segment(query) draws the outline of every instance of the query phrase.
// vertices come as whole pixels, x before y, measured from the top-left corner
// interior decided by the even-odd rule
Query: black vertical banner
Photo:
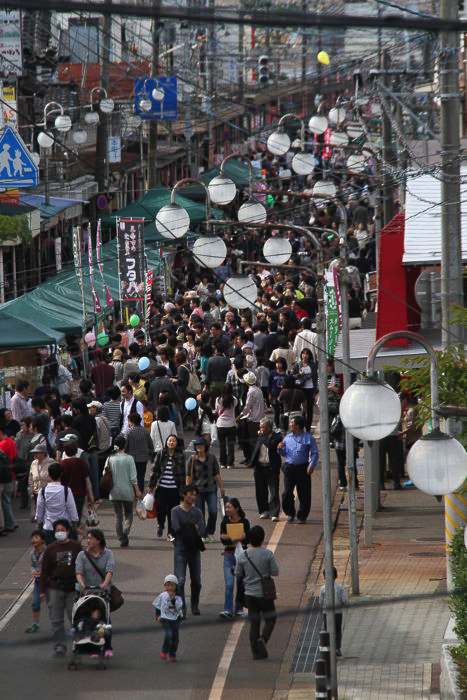
[[[145,267],[144,262],[145,258],[144,243],[144,219],[119,219],[117,223],[117,235],[118,253],[120,296],[120,302],[131,302],[144,301],[145,297]]]

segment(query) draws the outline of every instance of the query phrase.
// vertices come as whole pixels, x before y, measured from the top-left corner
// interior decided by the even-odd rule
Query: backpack
[[[69,487],[66,485],[64,485],[64,490],[65,504],[67,503]],[[42,487],[41,491],[44,502],[45,500],[45,492],[46,486],[45,486],[43,487]]]
[[[10,462],[7,456],[4,452],[0,451],[0,484],[11,483],[12,479],[12,472]]]
[[[187,387],[187,393],[193,396],[198,395],[201,391],[201,383],[196,372],[185,365],[183,365],[187,370],[189,374],[189,379]]]

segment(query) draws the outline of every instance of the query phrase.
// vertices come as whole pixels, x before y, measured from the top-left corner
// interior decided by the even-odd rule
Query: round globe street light
[[[290,242],[287,238],[277,237],[271,237],[266,240],[263,246],[263,254],[266,260],[271,264],[282,265],[288,262],[292,253],[292,247]]]
[[[263,204],[256,200],[254,197],[251,196],[246,202],[241,205],[237,213],[238,221],[242,223],[247,223],[258,224],[265,223],[267,219],[267,212]]]
[[[325,199],[333,199],[337,193],[337,189],[333,182],[329,180],[321,180],[316,182],[314,186],[312,191],[313,197]]]
[[[72,138],[73,142],[77,145],[81,145],[87,142],[87,131],[83,129],[79,129],[77,130],[72,132]]]
[[[290,148],[291,144],[291,141],[288,135],[281,126],[278,129],[270,134],[267,140],[267,148],[273,155],[282,156],[286,154]]]
[[[229,277],[225,282],[223,293],[224,299],[228,305],[238,309],[250,308],[256,300],[258,291],[254,280],[249,276]]]
[[[38,135],[37,140],[40,146],[44,148],[51,148],[54,142],[54,138],[52,134],[47,131],[47,120],[50,115],[58,113],[54,121],[54,127],[58,130],[56,131],[67,132],[71,127],[71,118],[67,115],[64,114],[64,108],[59,102],[51,101],[44,106],[43,115],[43,122],[38,125],[44,127],[44,131],[41,131]]]
[[[292,168],[296,174],[301,175],[309,175],[313,173],[315,165],[315,159],[314,154],[300,151],[293,156],[291,164]]]
[[[155,224],[157,231],[164,237],[170,239],[174,239],[183,237],[189,229],[190,221],[189,215],[186,209],[175,203],[171,203],[162,207],[156,215]]]
[[[417,488],[426,493],[436,496],[448,495],[459,489],[467,478],[467,454],[461,443],[438,429],[435,429],[423,436],[413,445],[408,454],[406,464],[409,477]]]
[[[221,174],[213,178],[208,185],[209,194],[213,203],[221,206],[229,204],[234,200],[237,192],[235,183],[230,178]]]
[[[153,89],[151,95],[152,93],[152,98],[156,101],[163,101],[165,96],[165,92],[163,88],[159,85],[156,85]]]
[[[330,124],[338,125],[345,121],[346,116],[346,112],[345,108],[341,107],[334,107],[329,111],[328,118]]]
[[[355,437],[361,440],[372,441],[382,439],[391,433],[399,423],[401,415],[401,406],[399,398],[395,391],[389,385],[370,378],[364,378],[353,383],[342,396],[339,407],[339,414],[345,428]]]
[[[344,132],[333,131],[330,136],[329,141],[329,145],[336,147],[344,147],[348,145],[349,139],[348,135]]]
[[[50,132],[42,131],[38,134],[37,139],[38,143],[40,147],[45,148],[51,148],[54,142],[54,138],[52,134]]]
[[[368,160],[365,155],[359,154],[353,154],[348,157],[346,164],[348,170],[352,173],[358,174],[364,172],[366,168]]]
[[[310,118],[308,125],[311,132],[315,134],[320,135],[324,134],[328,127],[328,119],[324,116],[319,115],[315,115]]]
[[[71,129],[72,125],[71,119],[69,115],[61,114],[56,117],[54,124],[55,128],[60,132],[66,133]]]
[[[224,263],[227,253],[227,248],[225,243],[221,237],[206,236],[196,239],[193,246],[192,252],[197,262],[204,267],[213,268],[219,267]]]
[[[98,124],[100,120],[100,118],[98,112],[94,111],[90,111],[85,113],[84,120],[86,124],[90,126],[94,126]]]
[[[104,94],[99,103],[99,107],[102,113],[106,114],[110,114],[114,110],[115,104],[113,99],[109,98],[108,94],[106,89],[99,86],[96,86],[90,90],[90,106],[92,107],[93,103],[94,93],[96,92]]]

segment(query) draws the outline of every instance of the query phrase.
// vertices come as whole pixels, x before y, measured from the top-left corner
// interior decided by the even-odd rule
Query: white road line
[[[11,620],[20,609],[27,600],[32,592],[33,586],[33,581],[30,581],[7,611],[5,613],[0,620],[0,632],[2,632],[7,626]]]
[[[225,644],[221,658],[219,662],[216,674],[207,700],[221,700],[232,661],[241,633],[245,624],[244,619],[233,624],[230,632]],[[285,520],[276,524],[269,541],[267,548],[274,553],[279,543],[287,522]]]

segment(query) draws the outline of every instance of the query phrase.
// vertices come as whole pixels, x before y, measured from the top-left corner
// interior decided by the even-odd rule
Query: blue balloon
[[[186,399],[185,404],[185,408],[189,411],[195,410],[197,406],[197,402],[195,398],[191,397],[190,397]]]
[[[138,362],[138,367],[140,371],[144,371],[149,368],[150,364],[150,361],[148,357],[141,357]]]

